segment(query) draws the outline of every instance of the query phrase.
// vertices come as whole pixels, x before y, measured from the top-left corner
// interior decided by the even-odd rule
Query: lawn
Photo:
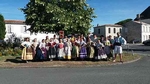
[[[29,61],[29,63],[26,63],[20,59],[22,57],[16,56],[1,56],[0,59],[0,67],[78,67],[89,66],[87,67],[92,66],[104,66],[118,64],[122,64],[119,61],[119,57],[118,55],[115,63],[113,63],[112,60],[108,61],[100,60],[102,61],[49,61],[37,62]],[[137,54],[132,55],[131,53],[123,53],[123,57],[124,63],[126,63],[134,61],[140,58],[141,58],[141,56]]]

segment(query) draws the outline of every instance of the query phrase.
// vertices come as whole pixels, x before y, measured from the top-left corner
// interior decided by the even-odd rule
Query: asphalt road
[[[149,84],[150,82],[150,56],[145,56],[140,60],[132,63],[116,65],[99,67],[93,67],[67,68],[0,68],[0,84]]]
[[[123,46],[123,49],[126,50],[141,51],[150,51],[150,46],[146,46],[142,44],[127,44]]]

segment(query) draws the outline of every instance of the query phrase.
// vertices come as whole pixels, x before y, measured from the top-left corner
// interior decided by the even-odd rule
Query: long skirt
[[[109,46],[105,46],[104,49],[105,53],[108,54],[110,53],[110,47]]]
[[[79,47],[77,45],[76,48],[77,58],[79,58]]]
[[[110,46],[105,46],[104,49],[105,53],[106,53],[108,58],[114,57],[113,56],[113,54],[112,54]]]
[[[69,59],[70,61],[71,57],[71,47],[65,47],[65,54],[64,59]]]
[[[63,59],[64,55],[64,48],[58,48],[58,59]]]
[[[33,49],[31,47],[25,48],[27,47],[23,48],[22,52],[22,56],[21,59],[24,60],[33,60]]]
[[[86,49],[87,49],[87,58],[90,58],[91,48],[89,45]]]
[[[95,54],[94,47],[90,47],[91,50],[89,58],[92,59],[94,58],[94,52]]]
[[[31,51],[33,51],[32,55],[33,53],[33,58],[35,58],[36,52],[36,47],[32,48],[33,50]]]
[[[45,60],[46,58],[47,60],[47,49],[43,47],[41,49]]]
[[[76,46],[73,46],[71,52],[71,58],[73,59],[77,59],[77,51]]]
[[[44,58],[44,56],[41,49],[40,48],[36,48],[36,51],[35,60],[43,60]]]
[[[95,45],[94,47],[94,58],[97,58],[98,56],[98,49]]]
[[[87,52],[86,47],[81,47],[80,51],[79,55],[80,53],[80,59],[82,59],[82,60],[86,58],[87,56]]]
[[[50,47],[48,51],[48,57],[49,59],[53,59],[56,58],[56,48],[54,47]]]
[[[100,59],[107,59],[107,56],[104,50],[103,49],[99,49],[98,52],[98,59],[97,57],[98,61]]]

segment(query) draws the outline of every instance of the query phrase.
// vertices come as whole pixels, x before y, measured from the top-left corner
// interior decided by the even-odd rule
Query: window
[[[23,33],[27,33],[27,26],[22,26],[21,29],[22,34]]]
[[[148,32],[148,27],[146,25],[146,32]]]
[[[149,35],[148,34],[146,40],[150,39],[149,38]]]
[[[109,27],[108,29],[108,33],[111,33],[111,29]]]
[[[27,28],[28,27],[24,26],[24,32],[27,32]]]
[[[145,42],[145,35],[143,35],[143,39]]]
[[[149,38],[150,40],[150,36],[149,34]]]
[[[145,32],[145,26],[143,26],[143,32]]]
[[[121,27],[119,32],[122,33],[122,30]]]
[[[100,29],[98,29],[98,34],[100,34]]]
[[[114,33],[116,33],[116,28],[114,28]]]
[[[11,29],[11,25],[8,25],[7,27],[7,31],[8,33],[12,33]]]

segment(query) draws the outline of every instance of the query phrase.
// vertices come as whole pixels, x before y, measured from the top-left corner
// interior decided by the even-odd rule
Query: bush
[[[14,48],[8,48],[0,47],[0,56],[21,56],[22,52],[23,51],[19,48],[12,49]]]
[[[21,56],[22,52],[23,51],[19,48],[17,49],[12,50],[14,51],[13,56]]]
[[[3,56],[1,52],[0,51],[0,56]]]

